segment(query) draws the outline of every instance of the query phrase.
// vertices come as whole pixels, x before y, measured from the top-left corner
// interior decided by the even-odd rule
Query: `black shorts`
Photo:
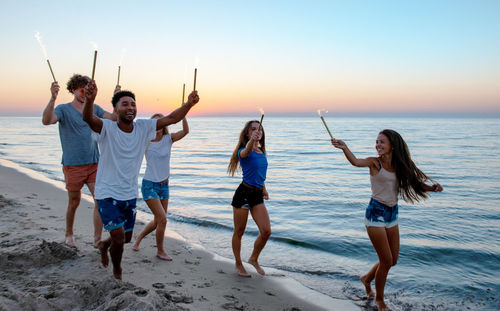
[[[244,208],[249,209],[257,205],[264,203],[263,198],[263,188],[250,188],[249,186],[245,186],[242,182],[236,190],[234,195],[232,201],[231,205],[236,208]]]

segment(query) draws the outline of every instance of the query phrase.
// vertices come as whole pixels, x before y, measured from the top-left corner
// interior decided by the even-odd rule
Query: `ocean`
[[[429,199],[414,205],[400,201],[399,219],[401,246],[398,264],[390,270],[385,291],[387,303],[392,310],[500,310],[500,135],[500,120],[496,118],[366,117],[333,117],[326,115],[326,120],[334,136],[344,140],[357,157],[375,156],[375,140],[379,131],[386,128],[397,130],[404,138],[418,167],[445,188],[443,193],[432,193]],[[370,197],[369,169],[352,167],[341,152],[331,146],[328,134],[318,117],[265,117],[264,124],[269,165],[266,184],[270,197],[265,203],[271,218],[272,236],[259,258],[261,265],[271,273],[287,275],[312,289],[332,297],[351,300],[363,310],[372,310],[372,305],[363,299],[364,291],[358,277],[367,272],[378,259],[363,226],[364,211]],[[231,201],[234,192],[241,180],[241,174],[231,178],[225,171],[247,117],[189,117],[190,133],[182,140],[175,143],[172,150],[168,226],[191,243],[203,246],[208,251],[232,260],[231,240],[233,227]],[[40,117],[2,117],[0,121],[0,157],[42,174],[51,180],[63,181],[58,125],[42,126]],[[258,229],[250,218],[243,240],[242,258],[249,258]],[[139,210],[150,212],[141,197],[138,201]],[[179,124],[171,127],[170,131],[180,130]],[[143,162],[139,183],[145,170]]]

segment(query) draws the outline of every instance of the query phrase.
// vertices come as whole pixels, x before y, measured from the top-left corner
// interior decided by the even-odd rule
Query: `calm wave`
[[[401,249],[398,264],[390,271],[386,288],[386,297],[391,308],[397,310],[499,310],[500,230],[500,125],[499,119],[413,118],[334,118],[325,116],[334,136],[345,140],[356,155],[362,157],[375,155],[374,144],[378,131],[388,127],[401,133],[409,146],[414,160],[423,171],[444,186],[445,192],[433,195],[429,199],[415,206],[400,201],[400,221]],[[267,187],[271,198],[266,204],[270,213],[273,235],[261,256],[261,265],[276,269],[295,278],[307,286],[334,297],[351,299],[363,309],[371,309],[370,304],[362,299],[363,291],[358,278],[378,260],[365,231],[362,219],[370,194],[368,170],[351,166],[340,151],[333,148],[319,118],[266,117],[264,123],[269,164]],[[169,226],[187,239],[227,258],[231,258],[232,212],[229,202],[242,177],[229,177],[226,173],[227,164],[243,125],[250,118],[238,117],[199,117],[189,119],[191,134],[174,145],[172,152],[171,198],[169,206]],[[57,126],[42,126],[40,118],[16,117],[0,117],[0,157],[40,172],[52,179],[63,181],[60,162],[61,154]],[[249,257],[253,241],[258,231],[253,221],[249,220],[242,253],[243,258]],[[148,211],[144,202],[139,200],[140,209]],[[175,125],[170,131],[181,129]]]

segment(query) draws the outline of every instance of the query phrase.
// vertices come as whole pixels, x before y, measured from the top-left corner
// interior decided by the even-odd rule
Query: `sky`
[[[56,104],[72,101],[72,95],[64,89],[68,80],[74,72],[91,76],[95,42],[98,50],[95,77],[99,90],[96,102],[108,111],[113,110],[110,102],[121,63],[121,88],[135,92],[139,114],[168,113],[182,103],[182,86],[186,84],[186,96],[193,88],[193,70],[198,67],[197,88],[201,99],[190,115],[221,115],[260,114],[257,107],[262,107],[266,114],[308,116],[315,115],[317,109],[327,109],[330,115],[361,114],[431,114],[500,115],[500,1],[477,0],[429,1],[200,1],[46,1],[1,0],[0,5],[0,37],[2,44],[0,51],[0,115],[24,114],[40,115],[50,98],[51,73],[34,33],[39,33],[61,89]]]

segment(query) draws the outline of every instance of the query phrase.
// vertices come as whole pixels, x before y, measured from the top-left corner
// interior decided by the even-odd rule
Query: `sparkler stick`
[[[197,68],[195,68],[194,75],[194,82],[193,91],[196,91],[196,84],[197,72]]]
[[[331,138],[331,139],[335,139],[334,138],[329,129],[322,115],[321,114],[321,110],[318,110],[318,114],[320,117],[323,123]]]
[[[53,78],[54,82],[57,82],[53,71],[49,60],[48,58],[47,61],[51,74]]]
[[[183,87],[182,100],[182,104],[184,104],[185,96],[185,84],[184,82]]]
[[[120,76],[121,66],[118,66],[118,72],[117,85],[121,84],[120,83]]]
[[[97,55],[97,49],[96,51],[95,49],[94,54],[93,68],[92,71],[91,80],[94,80],[95,72],[96,61]]]
[[[264,110],[261,108],[259,108],[259,110],[261,113],[261,117],[259,125],[259,132],[262,128],[262,124],[264,116]]]

